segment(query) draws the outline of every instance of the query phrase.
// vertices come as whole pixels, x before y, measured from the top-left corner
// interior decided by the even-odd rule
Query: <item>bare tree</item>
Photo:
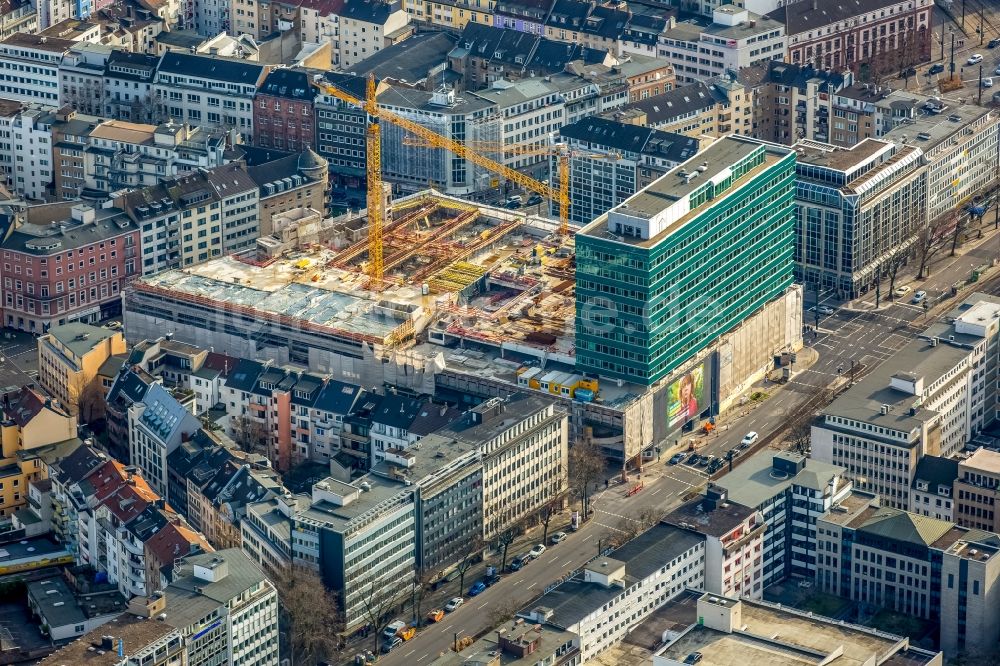
[[[475,563],[481,560],[484,549],[484,544],[480,536],[474,536],[464,547],[462,558],[456,567],[459,574],[459,596],[465,588],[465,576]]]
[[[890,256],[887,262],[886,268],[889,278],[889,285],[890,299],[894,299],[895,295],[894,293],[899,269],[906,264],[910,256],[911,248],[908,244],[897,248]]]
[[[507,560],[509,547],[520,533],[524,530],[524,520],[513,519],[513,512],[509,511],[504,513],[509,514],[511,519],[505,522],[505,526],[497,535],[497,543],[502,552],[502,558],[500,570],[501,572],[506,569]]]
[[[232,439],[242,450],[248,453],[254,453],[267,452],[268,435],[266,425],[247,414],[230,417],[229,424]]]
[[[964,240],[962,237],[969,225],[973,216],[972,216],[971,212],[965,215],[958,211],[956,211],[955,226],[952,236],[950,256],[955,256],[960,240]]]
[[[543,526],[543,535],[542,544],[547,543],[548,539],[549,526],[552,519],[559,511],[561,506],[561,498],[553,498],[542,507],[539,514],[539,520]]]
[[[381,652],[381,643],[382,633],[389,623],[401,599],[401,595],[394,581],[378,578],[371,581],[368,593],[361,599],[366,618],[373,635],[374,646],[373,653],[377,658]]]
[[[339,632],[342,627],[342,618],[335,598],[326,587],[318,573],[306,567],[293,565],[278,572],[273,581],[279,597],[279,613],[288,636],[293,664],[314,664],[323,661],[338,661],[340,646]]]
[[[414,617],[413,624],[417,625],[423,617],[422,610],[422,605],[428,592],[432,591],[434,582],[437,576],[437,572],[425,567],[418,567],[414,574],[411,584],[411,606],[414,611]]]
[[[495,627],[513,618],[518,609],[518,605],[510,596],[500,599],[489,613],[490,624]]]
[[[917,278],[922,279],[929,275],[929,265],[934,256],[946,245],[948,233],[952,224],[958,225],[958,214],[954,211],[950,211],[920,229],[916,239],[916,253],[919,264]]]
[[[605,464],[604,458],[596,446],[588,442],[578,441],[570,450],[568,455],[569,473],[569,484],[574,495],[580,499],[582,513],[585,518],[589,513],[589,508],[588,504],[592,485],[600,478],[604,470]]]
[[[88,424],[105,418],[107,405],[104,390],[97,376],[87,380],[82,378],[75,390],[71,389],[70,399],[74,404],[70,406],[71,410],[75,407],[75,412],[81,421]]]

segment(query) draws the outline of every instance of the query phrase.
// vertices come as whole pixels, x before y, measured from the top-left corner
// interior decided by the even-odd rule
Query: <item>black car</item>
[[[510,201],[505,204],[505,208],[513,210],[521,208],[521,203],[518,201]]]
[[[532,194],[527,200],[527,205],[529,206],[536,205],[542,203],[543,199],[540,195],[536,194]]]
[[[1000,39],[991,39],[988,44],[987,47],[991,49],[995,48],[1000,45]]]
[[[899,79],[905,79],[916,75],[917,71],[915,67],[910,67],[900,72]]]
[[[939,63],[931,66],[928,71],[928,74],[931,75],[942,73],[945,71],[945,66]]]
[[[692,466],[696,466],[701,457],[699,453],[692,453],[685,462],[685,464]]]
[[[488,587],[500,582],[501,578],[499,574],[492,574],[494,575],[487,576],[482,579],[482,582]]]

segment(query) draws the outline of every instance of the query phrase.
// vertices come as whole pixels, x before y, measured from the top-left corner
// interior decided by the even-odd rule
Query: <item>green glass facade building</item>
[[[579,231],[576,237],[576,366],[580,372],[647,385],[655,384],[781,294],[793,283],[795,151],[735,135],[717,142]]]

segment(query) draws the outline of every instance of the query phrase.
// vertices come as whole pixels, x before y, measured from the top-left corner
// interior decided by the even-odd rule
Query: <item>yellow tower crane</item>
[[[619,160],[622,156],[617,152],[597,153],[571,148],[564,143],[552,144],[523,143],[511,144],[503,144],[496,142],[467,141],[462,144],[467,148],[483,153],[499,153],[504,157],[518,155],[558,156],[558,173],[560,216],[560,235],[568,234],[568,216],[570,177],[570,158],[583,158],[595,160]],[[403,140],[404,145],[434,148],[439,147],[419,137],[405,136]],[[562,210],[565,204],[566,210]]]
[[[560,234],[568,233],[569,208],[568,175],[568,158],[560,161],[560,181],[562,185],[558,190],[480,153],[462,143],[440,135],[421,125],[378,106],[375,97],[374,76],[370,75],[364,101],[317,75],[312,84],[323,92],[348,104],[365,110],[370,118],[368,137],[369,148],[367,170],[369,201],[369,241],[370,273],[373,283],[382,284],[382,264],[375,259],[381,256],[381,224],[384,220],[377,215],[385,212],[381,209],[376,213],[378,228],[372,223],[372,192],[378,192],[377,200],[382,201],[381,184],[380,153],[373,154],[371,147],[374,139],[376,149],[380,148],[378,141],[379,129],[372,130],[376,119],[391,123],[426,141],[429,146],[448,150],[457,156],[504,177],[527,190],[535,192],[558,203],[560,216]]]

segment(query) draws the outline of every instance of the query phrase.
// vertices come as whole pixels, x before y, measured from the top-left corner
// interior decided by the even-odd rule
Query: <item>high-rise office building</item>
[[[576,335],[576,364],[580,371],[651,386],[780,295],[792,284],[795,152],[740,136],[730,136],[717,142],[582,229],[577,236]]]

